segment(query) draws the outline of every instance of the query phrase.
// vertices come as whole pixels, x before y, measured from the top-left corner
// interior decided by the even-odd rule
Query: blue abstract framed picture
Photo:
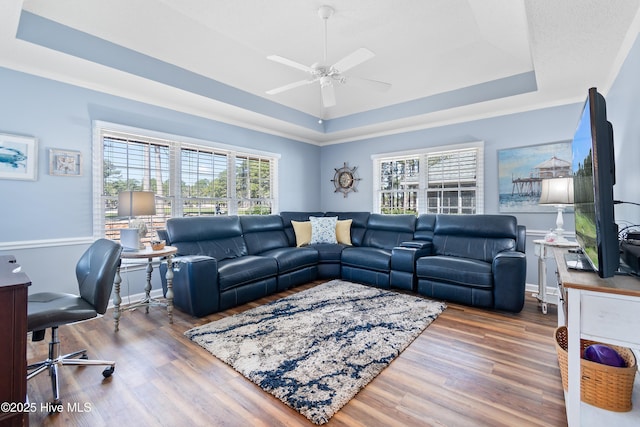
[[[552,212],[556,208],[539,205],[542,179],[571,175],[572,145],[571,141],[560,142],[502,150],[498,150],[499,212]]]
[[[0,134],[0,179],[27,180],[36,180],[38,164],[37,157],[37,139],[32,137],[4,134]]]

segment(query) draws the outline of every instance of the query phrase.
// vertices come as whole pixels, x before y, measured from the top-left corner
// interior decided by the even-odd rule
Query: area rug
[[[270,303],[187,331],[185,335],[225,362],[266,391],[272,394],[316,424],[324,424],[360,390],[374,378],[398,355],[446,308],[445,304],[423,298],[339,280],[334,280]]]

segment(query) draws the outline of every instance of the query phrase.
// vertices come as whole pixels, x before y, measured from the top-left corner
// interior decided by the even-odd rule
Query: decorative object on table
[[[49,174],[56,176],[82,176],[82,155],[80,151],[76,151],[53,149],[49,149]]]
[[[446,308],[446,304],[419,297],[339,280],[334,280],[267,304],[189,330],[184,334],[268,392],[272,394],[316,424],[324,424],[361,389],[372,380],[396,357]]]
[[[27,180],[35,181],[37,178],[37,170],[38,166],[37,157],[38,152],[37,147],[37,139],[32,137],[4,134],[0,134],[0,179]]]
[[[541,192],[539,202],[540,205],[553,205],[557,208],[556,227],[553,231],[552,229],[553,239],[550,241],[563,242],[567,240],[564,236],[564,231],[563,227],[564,223],[563,217],[563,213],[566,207],[574,204],[574,190],[572,177],[556,177],[558,178],[543,179],[541,183]],[[546,236],[545,240],[549,241]]]
[[[158,251],[164,248],[166,244],[166,241],[164,240],[152,240],[150,243],[152,250],[157,251]]]
[[[345,162],[342,168],[335,168],[335,172],[334,177],[332,180],[335,186],[335,192],[342,192],[344,197],[347,197],[348,193],[352,191],[355,192],[357,191],[356,187],[358,183],[361,179],[357,175],[357,167],[349,168]]]
[[[625,361],[625,367],[616,367],[581,359],[580,376],[580,393],[582,401],[594,406],[616,412],[626,412],[632,410],[632,392],[637,368],[636,359],[632,351],[628,348],[610,345]],[[556,346],[564,391],[568,390],[568,332],[567,327],[561,326],[555,330]],[[581,355],[589,346],[600,343],[593,341],[580,339]]]
[[[155,193],[147,191],[124,191],[119,193],[118,198],[118,216],[129,218],[128,228],[120,230],[121,244],[125,250],[134,250],[145,249],[141,241],[147,234],[148,230],[148,226],[142,219],[133,219],[138,216],[149,215],[155,215],[156,211],[155,202]]]
[[[549,212],[548,208],[538,203],[541,191],[541,183],[543,179],[571,175],[572,141],[567,141],[510,149],[498,150],[499,200],[499,212]]]

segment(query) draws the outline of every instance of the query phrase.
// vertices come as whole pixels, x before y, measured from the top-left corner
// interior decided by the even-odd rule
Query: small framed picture
[[[32,137],[20,136],[14,135],[0,134],[0,179],[29,180],[37,180],[37,170],[38,166],[37,157],[37,139]]]
[[[50,175],[61,176],[81,176],[82,170],[82,155],[80,151],[74,151],[54,149],[50,149],[49,156]]]

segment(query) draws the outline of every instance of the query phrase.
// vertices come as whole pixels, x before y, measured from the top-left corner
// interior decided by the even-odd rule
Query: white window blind
[[[274,202],[272,192],[274,177],[271,159],[252,156],[235,156],[235,184],[237,204],[237,212],[247,214],[269,214],[274,212],[273,208]]]
[[[372,156],[374,163],[374,172],[375,212],[387,214],[414,214],[429,213],[474,214],[483,212],[483,142],[478,142],[451,147],[443,147],[404,153],[395,153]]]
[[[241,152],[222,144],[218,147],[208,145],[206,141],[193,140],[111,124],[97,122],[94,126],[93,149],[94,223],[94,236],[119,240],[119,230],[129,226],[129,218],[118,217],[118,195],[121,191],[138,190],[155,192],[156,215],[142,218],[152,230],[164,228],[167,219],[173,216],[267,214],[277,211],[277,170],[279,155]],[[154,236],[149,233],[147,240]]]
[[[426,212],[431,213],[462,214],[476,214],[476,201],[477,185],[476,181],[478,164],[477,163],[477,149],[472,149],[426,154],[427,171]]]
[[[229,155],[225,153],[193,147],[194,148],[182,148],[181,153],[181,193],[183,205],[183,215],[187,216],[200,215],[212,215],[229,214],[228,171]]]

